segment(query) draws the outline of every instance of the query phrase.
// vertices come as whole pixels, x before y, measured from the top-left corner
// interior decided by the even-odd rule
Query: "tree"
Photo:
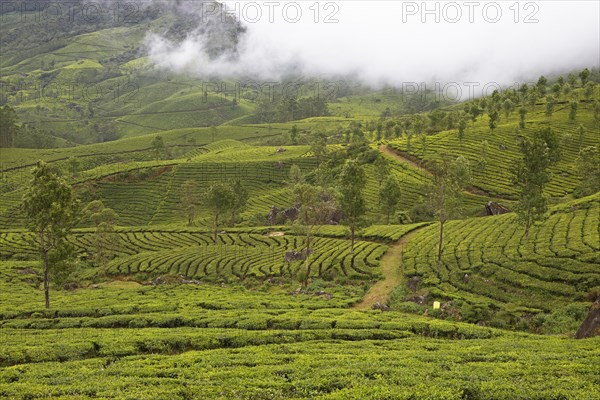
[[[532,87],[529,91],[528,96],[528,100],[530,108],[533,109],[536,104],[536,103],[539,98],[539,89],[538,91],[537,87]]]
[[[366,183],[366,175],[363,167],[359,165],[357,161],[353,160],[348,160],[344,165],[341,171],[339,179],[339,185],[340,197],[339,202],[343,215],[343,222],[350,229],[351,237],[351,249],[350,253],[353,255],[356,229],[361,225],[363,216],[366,211],[366,204],[363,193]]]
[[[525,101],[527,97],[528,91],[529,93],[529,88],[527,84],[522,84],[519,88],[518,90],[520,94],[520,97],[521,101]]]
[[[297,184],[304,183],[304,176],[300,168],[295,164],[294,164],[290,167],[289,176],[290,182],[293,184]]]
[[[587,102],[588,102],[591,100],[594,90],[595,86],[594,82],[589,82],[585,85],[584,90],[584,97]]]
[[[550,179],[548,168],[557,163],[560,158],[558,143],[556,136],[550,128],[546,128],[535,133],[532,139],[524,138],[520,145],[520,150],[523,156],[514,169],[514,178],[513,182],[521,189],[519,195],[518,201],[515,211],[519,219],[525,226],[525,235],[528,239],[529,232],[531,225],[537,221],[542,219],[547,209],[547,204],[546,199],[543,193],[544,188]]]
[[[506,117],[508,118],[508,117],[512,112],[514,109],[514,104],[511,100],[507,98],[503,103],[502,106]]]
[[[401,192],[401,188],[399,183],[396,178],[392,175],[388,175],[384,183],[380,188],[379,193],[379,199],[381,206],[383,210],[386,214],[386,224],[390,224],[390,215],[395,211],[400,199]]]
[[[390,173],[390,167],[389,162],[383,155],[379,154],[374,163],[376,170],[376,177],[378,184],[378,188],[380,188],[383,182]]]
[[[582,86],[586,85],[587,82],[590,74],[590,71],[587,69],[589,68],[586,68],[580,72],[579,75],[581,82]]]
[[[559,96],[562,90],[562,86],[558,83],[555,83],[551,88],[552,93],[556,96]]]
[[[155,136],[151,143],[151,146],[155,154],[156,161],[157,160],[159,160],[161,155],[164,153],[165,149],[165,144],[163,139],[162,136],[158,135],[159,136]]]
[[[81,163],[79,159],[76,157],[71,156],[67,161],[68,168],[71,175],[74,179],[76,177],[81,167]]]
[[[311,150],[316,158],[318,163],[320,164],[323,158],[327,152],[327,137],[323,132],[318,132],[313,136],[311,144]]]
[[[467,126],[467,120],[464,118],[460,118],[458,126],[458,135],[459,141],[462,145],[463,138],[464,140],[465,133]]]
[[[14,146],[15,138],[19,129],[18,125],[18,118],[13,108],[8,105],[3,106],[5,107],[0,107],[0,148],[6,148]]]
[[[525,106],[521,106],[519,110],[519,118],[520,116],[519,127],[522,129],[526,128],[525,127],[525,123],[527,111],[527,109]]]
[[[211,185],[205,197],[206,206],[210,209],[213,215],[213,222],[214,242],[216,245],[218,238],[218,230],[222,221],[221,219],[223,215],[230,211],[234,206],[234,193],[229,184],[218,182],[212,185]]]
[[[290,131],[290,133],[291,141],[293,145],[297,145],[298,143],[298,129],[297,125],[293,125]]]
[[[427,153],[428,147],[427,135],[423,133],[419,135],[419,137],[421,145],[422,157],[425,157],[426,153]]]
[[[570,73],[568,76],[567,80],[568,84],[572,86],[573,87],[576,85],[577,81],[577,77],[574,73]]]
[[[198,204],[198,188],[196,182],[192,180],[186,180],[183,184],[182,188],[183,190],[182,197],[181,201],[183,210],[185,212],[189,226],[193,226],[195,218]]]
[[[400,138],[402,135],[402,127],[399,123],[395,125],[394,126],[394,137],[396,138]]]
[[[576,101],[572,101],[569,103],[570,105],[569,120],[574,122],[576,119],[578,106],[578,102]]]
[[[249,198],[248,192],[242,183],[240,179],[235,179],[231,184],[231,188],[234,196],[231,211],[232,223],[238,218],[240,213],[247,203]]]
[[[581,182],[575,190],[575,194],[579,197],[590,195],[600,191],[600,153],[598,145],[594,146],[589,146],[582,149],[581,150],[577,159],[577,165],[578,171],[582,178]]]
[[[376,135],[375,140],[379,142],[382,138],[383,125],[380,121],[376,126]]]
[[[584,142],[586,130],[583,124],[580,124],[578,130],[578,134],[579,150],[581,150]]]
[[[119,134],[116,125],[112,120],[107,122],[100,122],[93,125],[93,128],[95,132],[97,142],[103,143],[104,142],[113,141],[119,139]]]
[[[481,115],[482,111],[480,107],[475,103],[473,103],[470,108],[470,111],[469,111],[473,125],[474,125],[479,115]]]
[[[437,266],[437,277],[440,278],[441,270],[441,259],[443,251],[444,225],[451,218],[461,215],[462,192],[471,180],[469,161],[462,156],[450,161],[446,157],[440,162],[434,162],[430,166],[433,176],[431,183],[426,186],[425,190],[426,196],[425,201],[426,207],[432,211],[439,223],[439,236]]]
[[[101,200],[97,200],[91,201],[84,209],[82,213],[92,221],[96,228],[94,234],[94,241],[95,251],[91,259],[97,265],[102,267],[109,261],[114,258],[115,254],[114,249],[119,246],[120,238],[113,227],[118,219],[118,215],[113,209],[105,207]]]
[[[547,78],[542,75],[539,78],[536,85],[541,96],[544,96],[547,84]]]
[[[29,228],[34,234],[34,242],[40,256],[43,268],[43,281],[45,296],[45,307],[50,308],[50,280],[58,282],[64,279],[74,258],[74,247],[67,241],[67,237],[79,220],[79,204],[74,195],[71,186],[61,177],[58,169],[40,161],[34,169],[32,179],[23,200],[23,208]]]
[[[299,220],[299,225],[295,226],[296,230],[305,237],[304,241],[306,254],[304,276],[303,282],[306,284],[310,275],[310,265],[309,260],[312,250],[311,245],[312,237],[318,230],[319,226],[327,223],[331,218],[337,209],[332,195],[320,187],[305,183],[294,185],[293,192],[293,196],[296,203],[300,205]]]
[[[552,117],[554,110],[555,102],[555,98],[552,96],[548,96],[547,99],[545,115],[550,118]]]
[[[489,126],[491,131],[493,132],[493,131],[497,126],[497,124],[499,116],[497,111],[495,110],[493,110],[488,113],[489,117]]]
[[[487,166],[488,158],[489,147],[489,143],[487,140],[483,140],[481,143],[480,158],[477,164],[479,169],[483,172],[484,172]]]

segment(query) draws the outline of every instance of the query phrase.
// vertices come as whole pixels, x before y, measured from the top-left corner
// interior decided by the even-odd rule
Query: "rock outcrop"
[[[574,338],[579,339],[588,338],[596,336],[600,336],[600,299],[593,304],[586,318],[576,333]]]

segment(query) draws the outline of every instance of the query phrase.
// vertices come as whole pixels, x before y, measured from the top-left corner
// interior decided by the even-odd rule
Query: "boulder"
[[[378,303],[373,304],[372,307],[373,310],[389,311],[390,309],[388,305],[377,302]]]
[[[420,283],[421,283],[421,280],[419,276],[413,276],[408,282],[408,284],[407,284],[409,288],[412,292],[416,292]]]
[[[485,206],[486,210],[486,215],[490,216],[497,215],[505,214],[511,212],[511,210],[504,206],[498,203],[489,201]]]
[[[579,339],[588,338],[596,336],[600,336],[600,299],[593,304],[589,312],[587,317],[582,324],[576,333],[574,338]]]

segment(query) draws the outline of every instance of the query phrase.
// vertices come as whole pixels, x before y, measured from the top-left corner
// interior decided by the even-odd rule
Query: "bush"
[[[460,311],[463,321],[467,322],[476,323],[489,321],[492,315],[492,312],[488,304],[480,303],[474,303],[470,304],[466,303],[461,307]]]
[[[548,314],[539,314],[534,319],[534,326],[544,334],[562,334],[575,331],[577,330],[587,315],[589,310],[589,305],[585,303],[573,303],[567,306]]]

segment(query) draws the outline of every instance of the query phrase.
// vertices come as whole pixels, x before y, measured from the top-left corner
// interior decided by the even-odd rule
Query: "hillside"
[[[155,2],[140,4],[130,18],[40,22],[31,11],[0,10],[0,338],[0,399],[117,399],[600,399],[597,371],[600,337],[574,340],[575,333],[600,297],[600,71],[576,70],[463,101],[447,99],[434,92],[411,93],[381,82],[370,87],[354,75],[307,76],[298,65],[282,72],[275,91],[266,95],[255,87],[267,84],[249,76],[206,75],[161,66],[147,46],[154,36],[177,43],[193,39],[203,43],[199,61],[224,67],[244,50],[245,24],[222,25],[216,18],[197,24],[209,2]],[[334,88],[317,96],[312,89],[333,83]],[[52,7],[51,2],[40,1],[38,7]],[[46,170],[45,179],[31,179]]]

